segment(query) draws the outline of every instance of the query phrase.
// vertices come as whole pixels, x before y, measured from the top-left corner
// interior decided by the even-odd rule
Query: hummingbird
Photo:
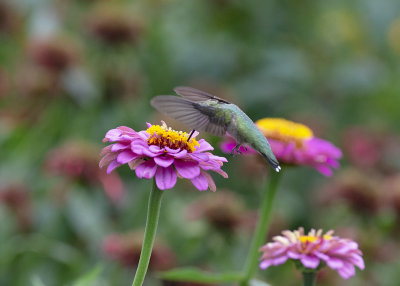
[[[173,89],[180,96],[166,95],[161,95],[154,97],[151,101],[151,105],[160,112],[170,117],[179,121],[193,129],[192,134],[196,130],[209,133],[218,136],[223,136],[227,133],[235,139],[237,144],[232,151],[232,153],[236,152],[240,153],[239,148],[243,145],[248,145],[261,154],[270,165],[278,172],[282,170],[266,138],[257,127],[253,121],[236,105],[206,92],[189,87],[181,86]]]

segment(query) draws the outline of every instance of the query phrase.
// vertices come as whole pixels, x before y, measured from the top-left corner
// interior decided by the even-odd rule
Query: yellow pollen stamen
[[[185,149],[189,152],[194,152],[196,148],[199,144],[193,137],[188,141],[189,134],[185,132],[179,131],[179,132],[172,129],[163,124],[162,126],[158,125],[153,125],[145,131],[151,136],[148,139],[148,145],[156,145],[160,147],[168,147],[172,149],[179,149],[177,148]]]
[[[300,236],[298,237],[300,238],[298,238],[301,243],[304,244],[308,242],[312,243],[317,241],[317,240],[321,238],[322,237],[320,236],[304,235]],[[322,238],[325,240],[329,240],[333,237],[329,235],[323,235]]]
[[[279,118],[265,118],[257,121],[256,124],[258,127],[266,137],[272,139],[285,142],[286,143],[294,142],[297,147],[302,147],[305,140],[309,139],[313,137],[313,133],[311,129],[304,125],[299,123],[294,122]]]
[[[304,235],[305,236],[300,236],[299,239],[301,243],[306,244],[304,243],[310,242],[312,243],[318,240],[320,238],[316,236],[312,236]]]

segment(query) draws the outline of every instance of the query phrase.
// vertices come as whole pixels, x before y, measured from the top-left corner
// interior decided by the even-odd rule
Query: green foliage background
[[[95,285],[130,285],[135,271],[109,259],[101,250],[103,238],[112,233],[124,233],[144,227],[146,204],[151,182],[137,179],[126,165],[117,170],[124,183],[124,198],[121,204],[114,204],[107,198],[101,185],[49,175],[44,166],[50,150],[70,141],[87,142],[97,153],[105,145],[100,142],[108,130],[123,125],[139,130],[146,129],[146,121],[157,125],[162,118],[175,129],[184,129],[179,123],[162,117],[151,108],[149,100],[157,94],[171,94],[175,86],[188,85],[207,90],[236,103],[254,120],[266,117],[281,117],[305,123],[319,136],[343,148],[348,140],[346,131],[355,126],[397,139],[400,128],[400,2],[396,0],[321,1],[261,0],[192,0],[109,1],[83,0],[1,0],[0,19],[0,188],[4,189],[11,184],[22,184],[28,189],[32,208],[30,229],[21,232],[14,212],[5,204],[0,204],[0,285],[69,285],[98,265],[102,265],[102,271]],[[379,212],[361,212],[345,200],[323,207],[316,198],[336,178],[326,178],[310,168],[289,168],[285,173],[275,208],[275,217],[283,218],[274,234],[301,226],[336,230],[338,235],[355,234],[354,239],[360,239],[367,268],[345,283],[334,271],[325,270],[320,285],[397,285],[400,278],[398,215],[395,208],[383,206]],[[178,266],[199,266],[216,272],[241,269],[251,236],[250,230],[227,234],[208,225],[205,220],[189,221],[185,218],[185,207],[205,195],[186,182],[179,180],[177,187],[164,196],[158,236],[176,253]],[[256,210],[265,181],[266,168],[258,163],[254,170],[262,176],[251,176],[242,166],[248,161],[257,164],[252,158],[227,156],[229,161],[224,168],[231,177],[227,180],[214,176],[218,189],[225,189],[236,194],[249,210]],[[55,37],[65,39],[65,48],[77,54],[66,70],[52,73],[56,78],[56,85],[33,92],[31,86],[47,76],[32,54],[32,42]],[[135,40],[120,44],[104,42],[90,30],[90,19],[103,4],[112,7],[140,25],[140,31]],[[299,285],[301,279],[291,263],[258,273],[259,278],[274,285]],[[368,176],[383,178],[398,175],[400,170],[400,150],[396,149],[383,160],[390,166],[390,172],[383,172],[374,166],[367,170],[357,167]],[[221,155],[219,147],[220,138],[199,134],[215,146],[215,153]],[[345,152],[340,173],[355,168]],[[156,275],[151,272],[146,285],[162,285]],[[389,247],[390,258],[377,258]]]

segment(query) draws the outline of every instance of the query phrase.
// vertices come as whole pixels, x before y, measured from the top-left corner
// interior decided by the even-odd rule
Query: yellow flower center
[[[300,236],[299,238],[300,242],[304,244],[308,242],[311,242],[312,243],[318,240],[319,237],[315,236],[310,236],[306,235],[304,236]]]
[[[185,149],[189,152],[194,152],[196,147],[200,145],[193,137],[188,141],[189,134],[185,132],[179,131],[179,132],[167,127],[164,123],[162,126],[158,125],[153,125],[145,131],[151,136],[147,139],[148,145],[156,145],[160,147],[160,148],[164,147],[168,147],[172,149]]]
[[[312,243],[317,241],[317,240],[321,238],[320,236],[307,235],[303,235],[299,237],[299,241],[303,244],[306,244],[308,242]],[[326,240],[330,240],[332,237],[329,235],[323,235],[322,238]]]
[[[304,141],[313,137],[313,133],[311,129],[304,125],[299,123],[294,122],[279,118],[265,118],[257,121],[256,124],[263,134],[268,138],[280,141],[287,143],[294,142],[297,147],[302,147]]]

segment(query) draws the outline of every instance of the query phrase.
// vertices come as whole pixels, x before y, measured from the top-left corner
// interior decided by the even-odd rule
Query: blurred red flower
[[[143,23],[138,18],[133,16],[127,9],[128,8],[124,6],[112,5],[108,4],[108,5],[101,4],[94,8],[94,9],[88,18],[87,23],[89,32],[93,35],[101,40],[105,43],[112,45],[116,45],[124,43],[136,43],[143,31]]]
[[[123,184],[117,173],[107,175],[105,170],[98,169],[98,163],[100,148],[96,145],[88,142],[78,141],[70,141],[64,143],[64,144],[49,151],[44,162],[44,167],[46,172],[51,175],[60,175],[69,180],[74,181],[80,181],[91,185],[95,185],[101,182],[107,195],[113,202],[117,203],[121,201],[123,196]]]
[[[384,202],[380,185],[380,179],[378,176],[365,173],[356,169],[349,168],[351,169],[346,169],[341,172],[332,180],[322,186],[322,190],[318,192],[317,201],[323,205],[333,205],[339,201],[345,201],[351,206],[354,211],[359,212],[363,212],[367,214],[376,214],[383,205]]]
[[[33,62],[53,72],[59,73],[64,71],[70,67],[78,61],[79,57],[79,50],[75,42],[70,39],[65,38],[61,37],[54,37],[47,39],[33,39],[30,43],[28,47],[28,53]]]
[[[32,219],[33,218],[32,213],[33,213],[32,202],[30,191],[25,185],[21,184],[14,183],[12,184],[4,185],[0,187],[0,204],[4,204],[15,214],[20,231],[24,232],[28,232],[32,227],[33,222]]]

